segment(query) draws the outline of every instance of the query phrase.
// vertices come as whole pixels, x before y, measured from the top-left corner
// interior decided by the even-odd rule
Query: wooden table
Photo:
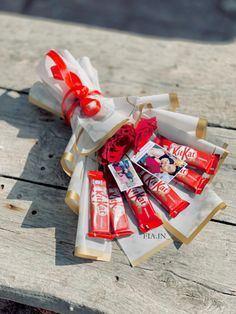
[[[192,42],[161,40],[69,24],[50,22],[40,20],[0,15],[0,118],[0,175],[0,297],[64,313],[144,313],[235,313],[236,301],[236,243],[235,239],[236,207],[235,179],[236,175],[236,65],[235,61],[236,43],[210,45]],[[73,257],[73,251],[77,218],[66,206],[64,202],[68,179],[61,169],[59,161],[70,135],[70,131],[60,119],[28,103],[28,89],[36,79],[35,67],[43,53],[52,48],[58,49],[67,47],[76,56],[89,55],[98,70],[103,91],[107,95],[143,95],[176,91],[181,101],[180,111],[194,115],[207,116],[209,120],[208,138],[217,143],[228,142],[231,153],[213,183],[214,189],[229,206],[214,218],[190,245],[181,247],[178,251],[170,247],[161,251],[139,267],[131,268],[125,256],[114,243],[112,262],[93,262]]]

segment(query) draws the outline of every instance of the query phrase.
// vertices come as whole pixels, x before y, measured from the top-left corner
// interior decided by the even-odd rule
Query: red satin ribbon
[[[81,81],[79,77],[73,72],[69,71],[65,63],[58,53],[51,49],[47,54],[48,58],[49,57],[54,61],[55,65],[51,67],[52,74],[55,79],[59,80],[63,80],[69,89],[63,98],[61,106],[62,114],[67,124],[70,125],[70,121],[76,107],[80,106],[85,116],[91,117],[98,113],[101,109],[101,105],[99,101],[95,99],[87,97],[93,95],[101,95],[100,91],[97,90],[89,91],[88,87],[84,86]],[[67,99],[72,93],[75,97],[75,101],[74,101],[68,105],[66,102]],[[91,109],[89,105],[92,101],[94,104]]]

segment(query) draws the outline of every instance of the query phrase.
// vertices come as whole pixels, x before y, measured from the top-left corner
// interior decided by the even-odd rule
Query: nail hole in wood
[[[45,169],[45,167],[41,167],[41,170],[44,171]]]
[[[4,184],[1,184],[1,188],[3,191],[4,187]]]
[[[115,276],[117,283],[119,280],[119,276]]]
[[[36,215],[37,213],[36,209],[35,211],[34,209],[32,212],[32,215]]]
[[[52,154],[49,154],[48,157],[51,158],[55,155]]]
[[[17,197],[17,199],[21,199],[22,198],[22,194],[18,194]]]

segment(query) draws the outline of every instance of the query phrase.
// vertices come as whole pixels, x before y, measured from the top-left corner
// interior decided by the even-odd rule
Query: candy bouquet
[[[62,167],[71,178],[65,200],[66,204],[78,215],[78,226],[74,254],[83,258],[107,261],[111,260],[112,240],[116,239],[132,265],[137,265],[156,252],[177,240],[188,244],[217,212],[226,206],[209,185],[227,155],[226,146],[220,147],[205,140],[207,120],[175,112],[178,105],[177,95],[173,93],[140,97],[130,96],[108,98],[103,95],[99,84],[97,72],[87,56],[77,60],[66,50],[60,54],[51,49],[42,59],[36,69],[40,80],[31,87],[29,98],[30,102],[64,118],[66,124],[71,127],[72,133],[61,160]]]

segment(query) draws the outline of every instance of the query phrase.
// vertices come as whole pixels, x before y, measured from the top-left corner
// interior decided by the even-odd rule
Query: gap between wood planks
[[[30,180],[19,177],[12,176],[0,174],[0,177],[10,179],[16,180],[20,181],[34,184],[47,187],[61,190],[67,190],[67,187],[60,186],[51,184],[49,184],[41,182]]]
[[[23,178],[0,174],[0,178],[1,177],[9,179],[21,181],[37,185],[43,186],[60,190],[67,190],[67,188],[62,186],[54,185],[40,182],[26,179],[23,179]],[[11,88],[7,88],[2,86],[0,86],[0,89],[4,89],[9,92],[12,91],[14,91],[20,94],[27,95],[29,94],[28,90],[19,90]],[[230,130],[235,130],[236,132],[236,128],[232,127],[222,126],[221,125],[209,122],[208,123],[208,127],[212,127],[225,129]],[[212,218],[211,221],[217,223],[234,226],[236,226],[236,223],[226,222],[228,221],[223,221],[216,219]]]

